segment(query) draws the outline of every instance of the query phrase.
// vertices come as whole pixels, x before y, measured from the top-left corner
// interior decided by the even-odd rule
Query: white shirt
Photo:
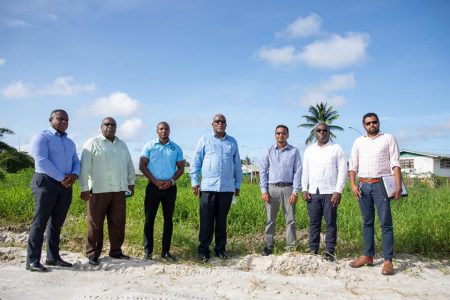
[[[83,147],[81,158],[81,171],[79,181],[81,192],[92,189],[92,193],[118,192],[128,190],[128,185],[135,185],[135,172],[132,160],[128,149],[125,143],[116,137],[112,143],[102,135],[100,135],[88,140]]]
[[[301,183],[302,187],[302,191],[307,191],[315,195],[318,187],[320,194],[331,194],[335,192],[342,193],[345,186],[347,175],[347,164],[342,147],[330,141],[326,145],[320,146],[316,143],[311,145],[305,150],[303,160],[303,170]]]
[[[400,167],[398,144],[393,136],[389,134],[380,132],[378,135],[372,138],[367,136],[363,136],[356,139],[352,148],[349,166],[349,170],[358,173],[358,176],[362,178],[379,178],[383,176],[391,175],[392,168],[396,167]]]

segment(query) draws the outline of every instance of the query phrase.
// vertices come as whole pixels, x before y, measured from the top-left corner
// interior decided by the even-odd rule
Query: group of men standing
[[[364,255],[350,263],[351,267],[373,266],[374,246],[374,206],[377,207],[382,232],[384,263],[382,273],[388,275],[393,274],[392,260],[393,252],[393,231],[390,198],[383,195],[380,178],[394,172],[397,188],[392,198],[399,199],[401,192],[401,180],[398,147],[394,137],[379,132],[379,120],[376,114],[370,113],[363,116],[363,125],[368,134],[357,139],[353,146],[348,170],[342,147],[331,141],[329,128],[326,123],[319,123],[314,129],[316,141],[305,150],[302,163],[299,150],[288,143],[289,129],[284,125],[278,125],[275,129],[275,144],[270,147],[261,160],[260,183],[262,199],[265,203],[266,220],[263,255],[273,254],[274,249],[275,223],[280,205],[283,210],[286,222],[286,243],[288,249],[296,249],[295,211],[299,192],[307,203],[310,226],[309,250],[316,255],[319,251],[322,216],[326,224],[325,258],[334,262],[337,233],[337,208],[349,173],[352,192],[359,201],[363,221]],[[83,147],[80,161],[77,156],[75,144],[66,135],[69,119],[65,110],[55,110],[49,115],[50,128],[39,133],[32,140],[31,152],[35,160],[35,173],[31,185],[35,201],[35,215],[30,229],[26,266],[27,270],[44,272],[48,269],[40,263],[44,233],[47,227],[47,265],[71,267],[70,263],[63,260],[59,254],[60,233],[71,202],[73,182],[79,177],[80,198],[88,202],[88,231],[86,254],[91,265],[98,265],[103,246],[103,223],[107,218],[110,243],[109,257],[120,259],[130,259],[122,250],[125,233],[126,207],[126,197],[133,194],[136,178],[130,153],[125,143],[116,136],[117,122],[111,117],[103,118],[101,126],[101,134],[88,140]],[[235,139],[226,133],[227,121],[223,114],[215,114],[212,123],[213,133],[201,137],[194,152],[190,172],[192,191],[200,200],[200,224],[198,254],[199,261],[206,262],[210,257],[210,245],[215,235],[214,256],[226,259],[229,255],[226,250],[227,238],[227,218],[234,196],[239,196],[242,174],[238,145]],[[161,121],[156,128],[157,138],[143,146],[139,163],[139,168],[148,181],[145,194],[144,259],[153,259],[154,222],[161,202],[164,220],[161,258],[178,260],[170,251],[173,228],[173,217],[177,192],[176,181],[184,172],[184,162],[182,149],[170,139],[170,125]],[[359,184],[355,182],[357,173]]]

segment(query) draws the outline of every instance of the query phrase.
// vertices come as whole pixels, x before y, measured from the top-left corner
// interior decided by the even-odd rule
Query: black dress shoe
[[[90,258],[88,263],[91,265],[96,266],[100,264],[99,259],[97,258]]]
[[[31,263],[27,263],[26,265],[26,269],[31,271],[40,272],[47,272],[48,270],[47,268],[38,262],[35,262]]]
[[[266,247],[263,249],[262,256],[268,256],[272,254],[273,254],[273,250],[270,249]]]
[[[70,263],[65,261],[60,258],[59,259],[53,260],[46,260],[46,265],[55,266],[66,267],[70,267],[74,266]]]
[[[115,255],[108,255],[112,258],[119,259],[126,259],[126,260],[130,259],[130,257],[122,253],[121,254]]]
[[[170,259],[174,261],[177,261],[177,258],[169,252],[165,252],[161,254],[161,257],[165,259]]]
[[[147,260],[153,260],[152,253],[146,253],[148,254],[144,254],[144,259]]]
[[[329,262],[334,262],[336,259],[336,255],[335,257],[334,253],[328,252],[326,251],[324,256],[326,260],[331,261]]]
[[[203,263],[204,263],[208,262],[209,258],[209,255],[201,254],[198,255],[198,260]]]
[[[230,255],[225,251],[221,251],[219,252],[215,252],[215,256],[223,259],[229,259],[230,257]]]

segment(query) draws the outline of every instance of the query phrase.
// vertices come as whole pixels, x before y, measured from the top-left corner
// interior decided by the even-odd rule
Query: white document
[[[395,179],[394,175],[388,175],[390,176],[385,176],[381,177],[385,193],[387,198],[392,198],[393,193],[397,190],[396,189]],[[401,196],[404,197],[408,195],[406,188],[402,179],[402,192]]]

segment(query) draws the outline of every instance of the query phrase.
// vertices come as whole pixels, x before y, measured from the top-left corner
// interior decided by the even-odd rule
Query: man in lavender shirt
[[[283,125],[278,125],[275,130],[275,136],[276,144],[271,146],[261,160],[260,180],[261,198],[265,202],[266,214],[266,222],[264,239],[265,245],[262,255],[265,256],[273,254],[276,219],[280,205],[284,213],[286,224],[286,239],[287,249],[295,248],[296,241],[295,209],[299,191],[301,190],[301,174],[302,166],[299,150],[286,142],[289,136],[289,130],[287,126]]]

